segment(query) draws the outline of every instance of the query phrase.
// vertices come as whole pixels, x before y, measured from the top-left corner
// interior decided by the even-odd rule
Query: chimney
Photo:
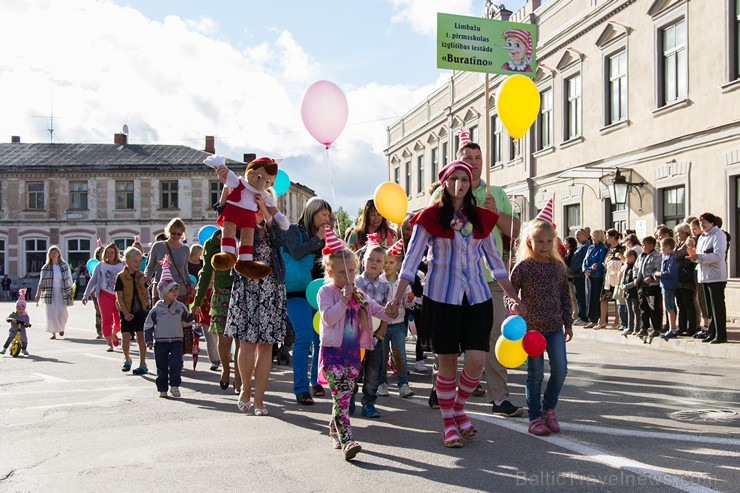
[[[244,161],[244,163],[249,163],[255,160],[257,156],[256,155],[255,153],[244,153],[243,157]]]
[[[11,136],[11,143],[21,143],[21,139],[20,136]]]
[[[122,133],[115,133],[114,136],[114,144],[121,145],[127,145],[127,135]]]
[[[215,140],[214,136],[205,136],[205,152],[213,154],[215,154]]]
[[[492,19],[504,21],[509,21],[510,18],[512,14],[512,12],[503,7],[498,10],[498,11],[492,18]]]

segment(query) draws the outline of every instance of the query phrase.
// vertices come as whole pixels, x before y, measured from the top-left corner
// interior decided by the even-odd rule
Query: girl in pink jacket
[[[389,322],[398,314],[398,308],[388,305],[384,307],[364,296],[354,287],[354,280],[357,269],[357,262],[354,253],[341,244],[323,258],[326,275],[329,281],[318,290],[318,302],[320,314],[320,328],[322,369],[326,377],[333,400],[333,410],[329,428],[329,433],[334,449],[342,449],[346,460],[351,460],[362,448],[353,438],[349,415],[349,405],[355,380],[359,375],[361,362],[360,349],[372,349],[372,326],[371,317],[376,317]]]

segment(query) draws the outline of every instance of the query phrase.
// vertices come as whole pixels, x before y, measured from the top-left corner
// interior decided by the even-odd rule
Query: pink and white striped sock
[[[456,397],[455,384],[455,379],[443,377],[441,374],[438,374],[436,380],[436,391],[443,420],[444,432],[444,440],[447,441],[460,438],[455,424],[454,409]]]
[[[458,427],[462,430],[464,430],[472,428],[472,424],[466,414],[464,408],[467,400],[475,389],[480,381],[480,375],[476,378],[471,377],[463,370],[460,376],[453,411],[454,419]]]

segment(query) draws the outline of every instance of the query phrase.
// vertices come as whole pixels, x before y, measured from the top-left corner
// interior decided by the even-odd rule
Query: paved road
[[[322,397],[315,406],[300,408],[293,399],[290,368],[274,366],[266,400],[272,415],[268,417],[243,416],[236,411],[236,396],[218,388],[218,373],[209,371],[204,350],[197,371],[185,372],[181,400],[158,398],[151,374],[142,378],[120,372],[121,353],[106,353],[102,342],[94,340],[92,307],[72,307],[66,339],[51,341],[44,332],[43,309],[31,306],[31,357],[0,357],[0,491],[157,491],[326,491],[458,491],[669,492],[740,491],[740,389],[738,361],[688,355],[637,346],[606,344],[577,338],[569,344],[570,369],[558,410],[564,430],[557,436],[538,438],[526,433],[527,419],[492,417],[484,398],[472,398],[469,407],[480,437],[455,451],[442,448],[440,412],[426,407],[430,374],[412,373],[411,384],[418,396],[407,400],[399,399],[391,377],[391,397],[380,398],[381,420],[353,419],[355,435],[365,448],[355,461],[346,464],[339,452],[332,449],[326,432],[331,401]],[[511,384],[515,402],[524,404],[524,370],[512,371]],[[11,304],[0,303],[0,310],[11,311]]]

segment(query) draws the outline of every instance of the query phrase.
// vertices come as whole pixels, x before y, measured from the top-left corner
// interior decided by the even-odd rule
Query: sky
[[[110,143],[125,123],[129,129],[129,144],[180,144],[203,150],[205,135],[215,135],[217,153],[239,161],[247,151],[282,159],[281,166],[293,181],[303,184],[353,216],[381,182],[388,180],[384,150],[387,145],[386,128],[443,83],[451,72],[435,68],[436,12],[480,16],[486,3],[482,0],[331,0],[268,2],[243,0],[0,0],[0,141],[9,142],[11,135],[20,135],[23,143],[49,142],[49,116],[53,113],[54,143]],[[300,103],[306,88],[319,79],[336,83],[348,98],[349,122],[328,152],[308,134],[301,120]],[[501,0],[509,10],[518,11],[526,0]]]

